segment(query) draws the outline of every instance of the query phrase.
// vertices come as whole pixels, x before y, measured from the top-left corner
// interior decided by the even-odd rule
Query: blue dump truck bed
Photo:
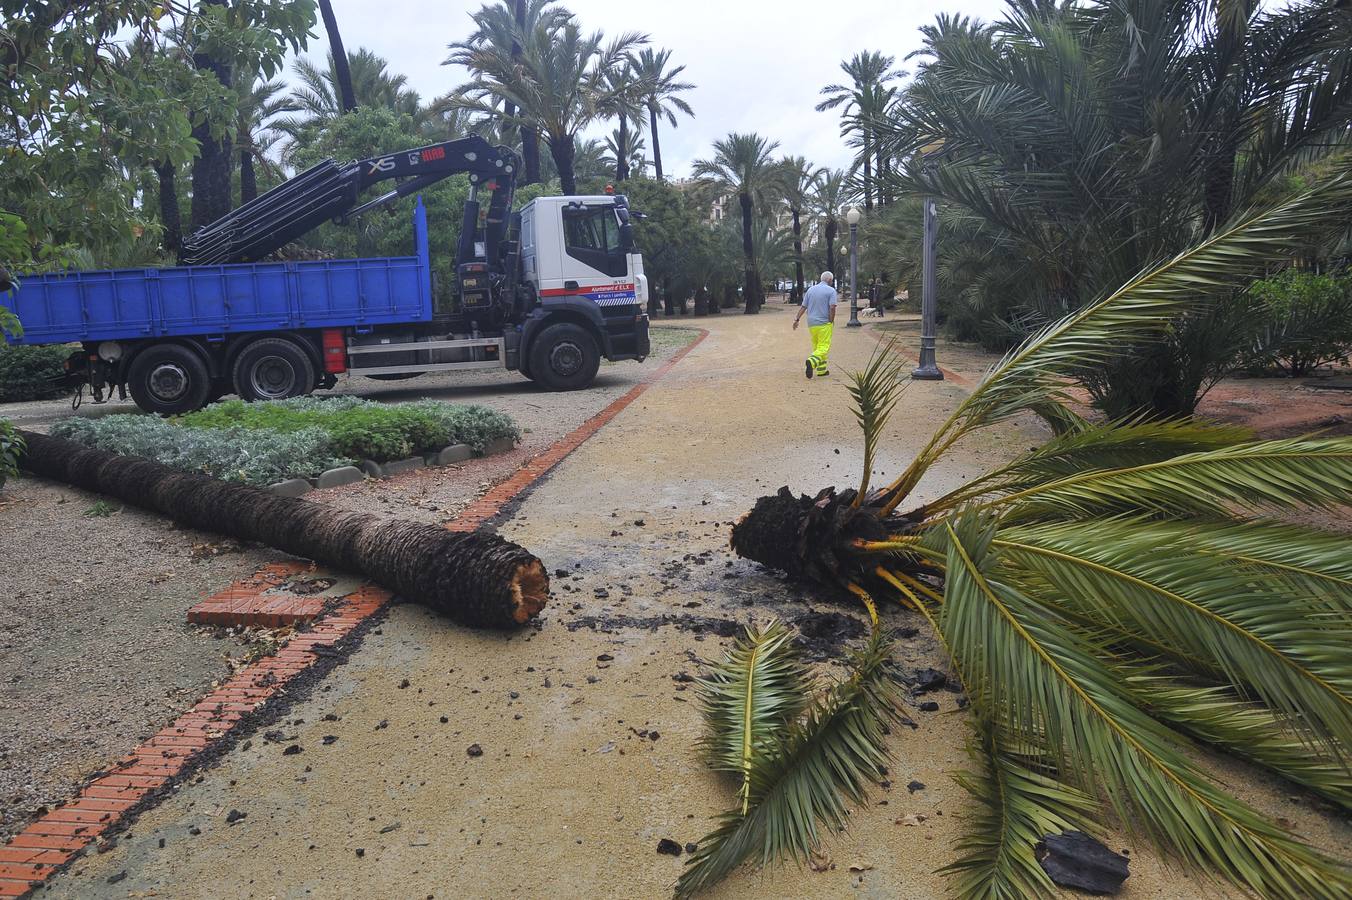
[[[0,303],[18,316],[24,332],[18,343],[39,344],[338,327],[356,327],[424,321],[433,318],[426,214],[420,201],[414,211],[415,256],[48,273],[21,277],[20,287],[0,295]]]

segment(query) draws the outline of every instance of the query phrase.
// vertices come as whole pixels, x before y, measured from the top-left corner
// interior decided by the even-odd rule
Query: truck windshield
[[[619,223],[613,206],[599,206],[569,207],[563,208],[563,220],[565,248],[568,255],[593,268],[612,276],[624,276],[627,272],[627,261],[622,243]]]

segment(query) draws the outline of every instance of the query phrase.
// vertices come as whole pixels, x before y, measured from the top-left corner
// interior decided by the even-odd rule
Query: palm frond
[[[1161,264],[1150,267],[1105,296],[1043,329],[1006,356],[962,403],[903,474],[888,489],[890,498],[884,509],[889,513],[912,489],[936,456],[966,433],[1034,406],[1058,401],[1066,378],[1114,358],[1135,342],[1157,338],[1175,315],[1203,306],[1217,296],[1247,282],[1266,265],[1285,260],[1300,243],[1342,222],[1352,210],[1352,161],[1343,162],[1336,176],[1263,209],[1243,213],[1204,241]]]
[[[1027,747],[1022,754],[1002,743],[996,728],[988,723],[978,725],[979,742],[969,748],[978,771],[963,771],[953,777],[977,802],[977,810],[966,818],[964,834],[955,845],[962,855],[939,871],[952,875],[956,895],[964,900],[1021,900],[1056,896],[1056,888],[1035,857],[1035,846],[1045,835],[1086,828],[1097,804],[1094,797],[1056,779],[1045,753]]]
[[[1057,435],[1047,442],[923,507],[926,514],[949,509],[984,495],[1014,492],[1043,485],[1050,481],[1086,472],[1139,466],[1171,459],[1181,454],[1226,448],[1249,439],[1251,433],[1247,429],[1188,420],[1151,420],[1091,423],[1082,420],[1075,427]]]
[[[1261,766],[1290,781],[1303,786],[1348,810],[1352,810],[1352,772],[1344,761],[1312,750],[1306,741],[1294,734],[1279,715],[1257,703],[1247,701],[1226,686],[1185,684],[1171,674],[1139,666],[1134,667],[1114,665],[1128,687],[1137,695],[1147,712],[1196,740]]]
[[[878,442],[889,418],[908,381],[900,380],[901,360],[894,351],[895,338],[877,345],[865,369],[851,374],[847,388],[853,401],[853,412],[863,432],[863,474],[854,505],[858,506],[866,497]]]
[[[1009,516],[1106,514],[1115,511],[1147,511],[1163,515],[1198,513],[1223,516],[1232,508],[1254,510],[1303,507],[1332,508],[1345,504],[1352,495],[1352,438],[1296,438],[1246,443],[1180,455],[1135,466],[1081,472],[1030,486],[984,502],[982,506],[1003,508]]]
[[[755,758],[751,773],[750,801],[746,813],[736,810],[724,814],[718,827],[699,842],[699,850],[689,858],[677,886],[677,895],[685,898],[717,882],[744,861],[757,856],[764,865],[788,855],[801,862],[820,841],[823,828],[837,830],[845,824],[847,802],[861,802],[867,784],[877,780],[888,755],[883,741],[885,726],[896,718],[899,702],[898,689],[889,662],[894,639],[886,631],[875,629],[866,647],[851,657],[851,676],[809,707],[804,720],[792,726],[776,753]]]
[[[943,526],[948,542],[948,575],[940,624],[978,714],[997,722],[1010,740],[1047,746],[1054,755],[1059,777],[1108,795],[1125,825],[1191,863],[1205,865],[1265,896],[1334,898],[1352,892],[1352,876],[1342,864],[1300,843],[1254,810],[1221,791],[1195,767],[1181,750],[1179,737],[1137,707],[1135,697],[1098,658],[1104,653],[1006,581],[1004,568],[992,545],[995,529],[972,515]]]
[[[750,790],[750,775],[758,756],[775,751],[789,724],[802,712],[811,693],[811,677],[796,651],[791,630],[777,620],[760,629],[748,625],[745,635],[730,649],[721,663],[712,666],[697,682],[707,728],[703,748],[711,769],[738,774],[741,779],[742,814],[746,813]]]
[[[1344,649],[1352,644],[1352,617],[1332,615],[1324,604],[1292,596],[1284,581],[1256,577],[1253,572],[1198,553],[1152,528],[1149,521],[1100,521],[1090,532],[1077,523],[1002,527],[994,542],[1008,563],[1045,580],[1056,605],[1065,605],[1217,667],[1235,689],[1254,695],[1282,714],[1290,728],[1324,744],[1327,754],[1343,758],[1352,748],[1352,656]]]

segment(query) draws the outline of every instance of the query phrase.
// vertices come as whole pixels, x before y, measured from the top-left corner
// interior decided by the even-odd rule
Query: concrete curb
[[[426,467],[437,467],[457,464],[473,458],[495,455],[515,449],[517,442],[508,436],[487,442],[482,452],[476,452],[467,444],[450,445],[437,452],[411,458],[380,463],[370,460],[362,460],[355,466],[344,466],[326,470],[314,479],[294,478],[268,485],[265,489],[280,496],[298,497],[314,489],[324,489],[354,483],[366,477],[385,478]]]

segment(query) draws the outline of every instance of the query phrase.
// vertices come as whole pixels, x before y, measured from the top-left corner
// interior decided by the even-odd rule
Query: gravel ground
[[[126,508],[104,518],[86,515],[101,499],[96,495],[45,481],[25,478],[8,484],[0,495],[0,681],[0,839],[19,829],[37,809],[68,798],[81,780],[124,753],[191,705],[211,682],[229,672],[228,658],[248,653],[249,636],[230,636],[186,625],[186,609],[202,594],[215,592],[278,556],[272,551],[245,548],[212,535],[178,529],[157,516]]]
[[[68,798],[80,782],[176,717],[229,670],[229,658],[243,657],[266,632],[231,636],[186,625],[186,609],[201,598],[283,556],[265,547],[243,547],[210,534],[180,529],[157,516],[126,507],[107,517],[85,515],[100,502],[99,496],[40,479],[22,478],[0,490],[0,704],[0,841],[18,829],[40,808]],[[425,521],[443,521],[532,456],[620,396],[696,335],[695,330],[654,328],[654,356],[646,363],[605,364],[591,391],[552,395],[511,376],[468,373],[455,377],[426,376],[395,384],[355,378],[337,389],[392,403],[424,398],[481,403],[512,415],[524,431],[522,445],[509,453],[310,494],[308,499]],[[44,431],[61,418],[137,411],[131,403],[87,404],[73,413],[67,400],[0,405],[0,415],[27,429]]]

